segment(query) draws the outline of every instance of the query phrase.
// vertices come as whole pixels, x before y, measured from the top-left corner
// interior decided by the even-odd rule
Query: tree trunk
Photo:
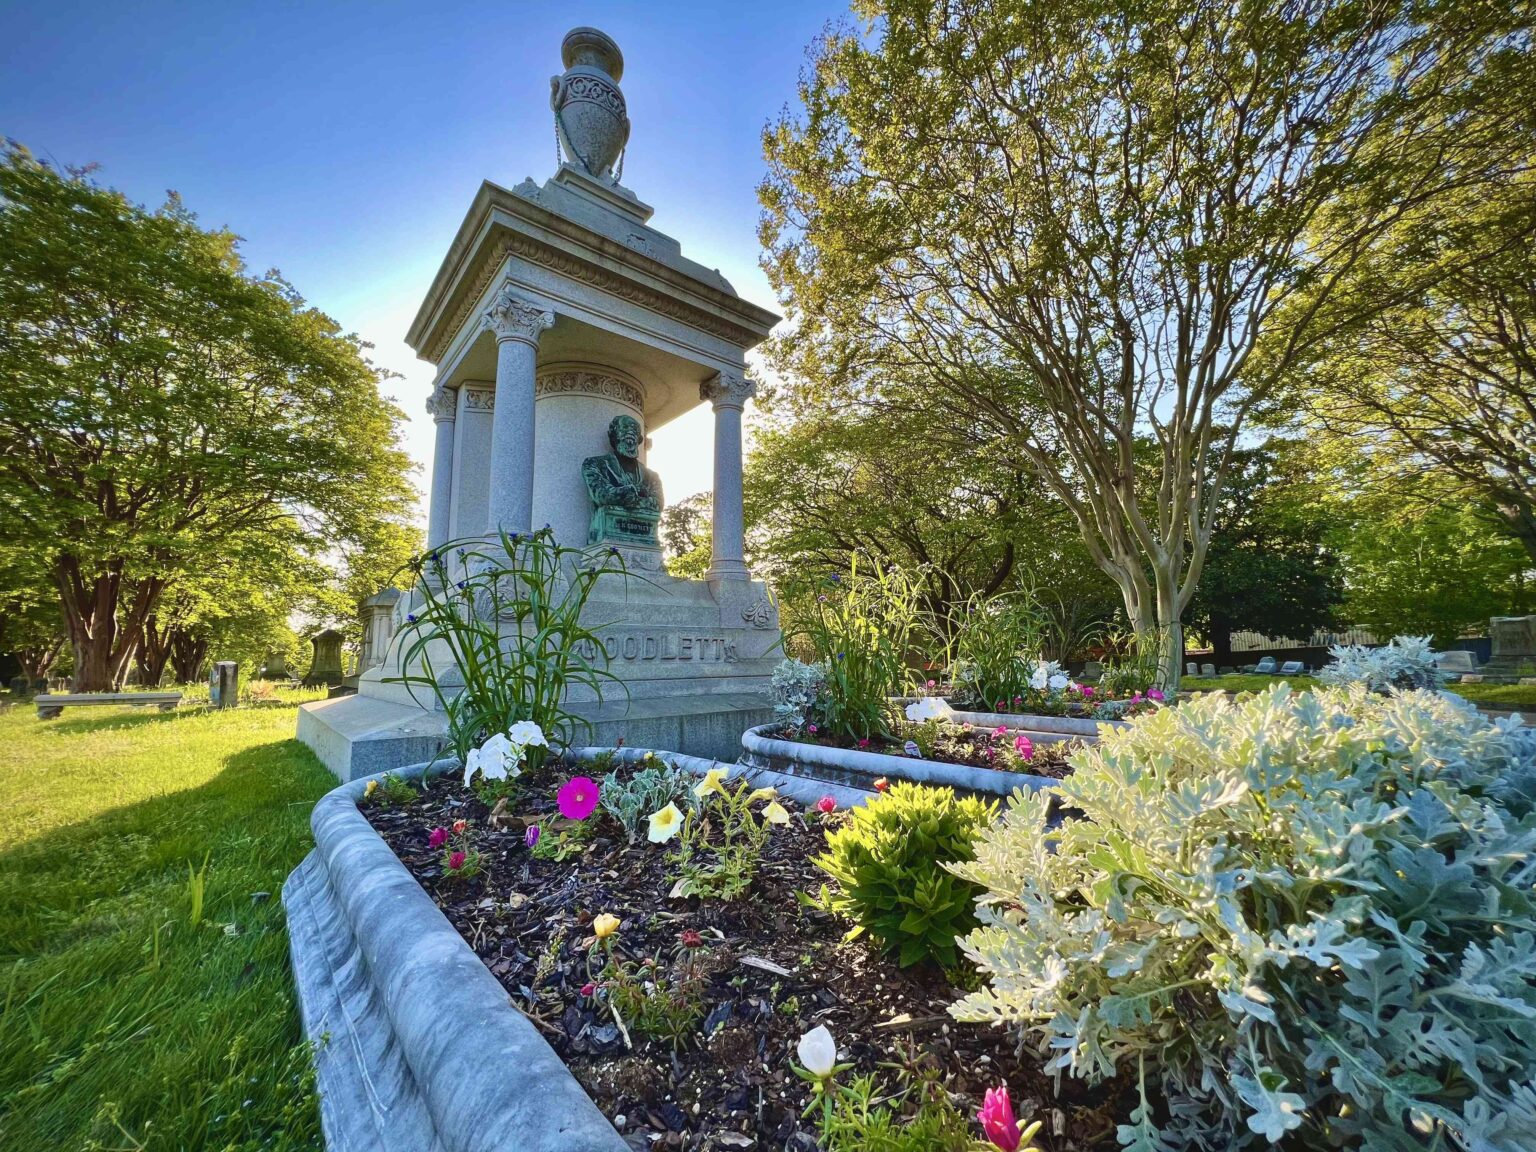
[[[61,636],[48,644],[18,649],[13,653],[21,667],[23,674],[32,680],[44,679],[54,666],[65,642],[65,638]]]
[[[170,661],[174,677],[178,684],[192,683],[200,679],[202,666],[206,658],[209,645],[208,640],[191,635],[181,630],[171,630],[168,644]]]
[[[154,577],[137,582],[132,602],[119,620],[124,565],[122,559],[109,560],[103,569],[86,578],[76,557],[67,553],[58,556],[53,568],[75,661],[73,690],[77,692],[99,692],[119,690],[138,645],[145,616],[153,611],[166,582]]]
[[[1231,642],[1231,621],[1224,617],[1212,615],[1210,625],[1213,663],[1217,668],[1234,666]]]
[[[163,629],[158,627],[157,614],[152,612],[146,617],[142,629],[136,657],[142,683],[147,687],[158,687],[171,654],[169,640],[173,628],[169,624]]]

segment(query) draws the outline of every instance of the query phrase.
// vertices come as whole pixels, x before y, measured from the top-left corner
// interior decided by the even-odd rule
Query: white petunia
[[[826,1079],[832,1075],[835,1069],[837,1055],[835,1039],[825,1025],[819,1025],[801,1037],[797,1046],[797,1053],[802,1064],[811,1075],[819,1079]]]
[[[1047,684],[1050,689],[1058,691],[1068,688],[1071,682],[1067,676],[1058,672],[1048,678]]]
[[[931,696],[922,698],[906,707],[905,713],[908,720],[915,723],[946,719],[953,714],[953,710],[945,699]]]
[[[511,742],[521,748],[536,746],[548,748],[547,739],[538,724],[530,720],[516,722],[508,731],[507,735]]]
[[[1047,688],[1048,682],[1048,674],[1043,666],[1036,666],[1030,677],[1030,686],[1032,690],[1039,691],[1043,691]]]
[[[479,749],[471,749],[465,759],[464,785],[468,788],[474,774],[481,769],[481,754]]]

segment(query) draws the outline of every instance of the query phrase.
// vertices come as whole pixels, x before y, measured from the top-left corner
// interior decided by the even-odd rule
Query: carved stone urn
[[[567,34],[562,43],[562,59],[567,71],[551,80],[551,106],[555,116],[557,134],[567,161],[591,177],[612,184],[619,182],[614,170],[627,142],[630,130],[625,101],[619,85],[623,70],[623,57],[614,40],[595,28],[578,27]]]

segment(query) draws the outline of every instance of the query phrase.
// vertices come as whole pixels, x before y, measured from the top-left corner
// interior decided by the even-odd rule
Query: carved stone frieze
[[[539,373],[536,382],[536,396],[571,394],[593,395],[616,401],[630,407],[638,413],[643,413],[644,396],[641,390],[632,383],[613,374],[594,369],[563,368]]]

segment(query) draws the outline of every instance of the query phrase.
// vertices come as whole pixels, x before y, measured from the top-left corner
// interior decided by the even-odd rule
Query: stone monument
[[[1495,617],[1490,620],[1491,655],[1489,661],[1481,670],[1485,678],[1507,678],[1512,680],[1536,671],[1536,614],[1527,616]]]
[[[407,342],[437,370],[427,408],[436,425],[427,546],[549,526],[557,542],[575,548],[618,547],[637,578],[598,587],[586,611],[625,690],[610,689],[602,702],[574,693],[568,702],[594,726],[590,739],[736,759],[743,729],[772,718],[764,693],[779,653],[778,612],[743,560],[741,419],[756,386],[746,373],[745,354],[765,339],[780,317],[741,298],[721,274],[684,256],[677,241],[649,225],[653,210],[620,182],[630,130],[619,47],[600,31],[578,27],[562,43],[565,72],[552,80],[550,100],[562,159],[551,179],[508,187],[483,182],[407,334]],[[395,640],[380,664],[361,672],[357,696],[303,706],[298,734],[344,779],[425,759],[441,748],[445,724],[431,701],[390,680],[400,674],[400,644]],[[714,413],[712,558],[704,581],[667,577],[654,530],[664,502],[644,436],[704,402]],[[413,610],[408,594],[393,609],[396,624]]]
[[[305,686],[336,686],[343,680],[342,651],[343,633],[332,629],[325,629],[311,636],[313,655],[310,670],[301,683]]]

